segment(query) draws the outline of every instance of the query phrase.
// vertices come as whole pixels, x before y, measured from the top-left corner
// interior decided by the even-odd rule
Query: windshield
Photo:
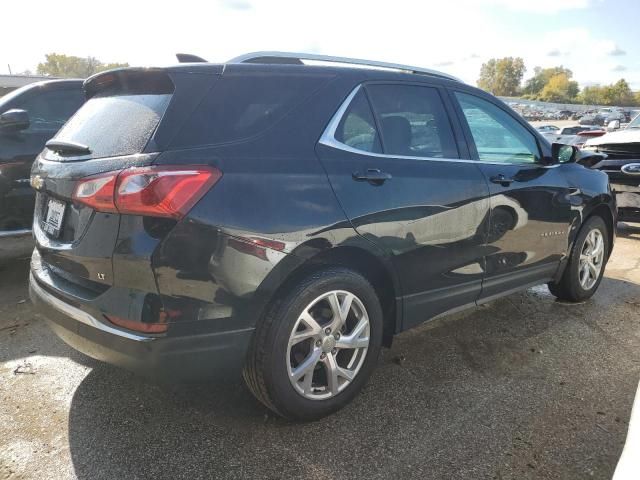
[[[628,124],[627,129],[629,129],[640,128],[640,114],[639,114]]]
[[[25,92],[29,90],[34,87],[34,84],[30,84],[19,88],[8,93],[0,98],[0,113],[4,113],[8,108],[7,108],[12,101],[23,94]]]

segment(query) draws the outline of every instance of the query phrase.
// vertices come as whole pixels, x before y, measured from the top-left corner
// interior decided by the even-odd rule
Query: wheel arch
[[[373,286],[380,301],[384,317],[383,345],[389,347],[392,342],[393,334],[400,332],[402,308],[401,297],[397,278],[388,262],[374,251],[362,246],[345,245],[330,247],[325,243],[323,249],[310,248],[306,245],[302,245],[287,256],[286,262],[281,262],[276,270],[271,273],[260,288],[261,293],[260,310],[265,311],[273,301],[277,299],[280,294],[301,278],[315,271],[329,267],[342,266],[353,270],[364,276]]]
[[[586,214],[582,223],[583,225],[590,218],[594,216],[598,216],[602,218],[606,225],[608,230],[608,247],[607,258],[609,257],[612,251],[615,239],[616,221],[616,215],[611,210],[611,209],[607,203],[599,203],[591,208]]]
[[[608,230],[608,246],[607,259],[612,251],[615,238],[616,215],[612,210],[611,203],[611,199],[603,198],[595,201],[582,211],[582,215],[576,217],[575,222],[580,221],[578,225],[572,224],[573,233],[570,238],[568,253],[566,257],[561,261],[560,265],[553,278],[555,282],[560,280],[567,266],[568,258],[574,246],[576,238],[586,222],[593,216],[598,216],[602,218],[606,225]]]

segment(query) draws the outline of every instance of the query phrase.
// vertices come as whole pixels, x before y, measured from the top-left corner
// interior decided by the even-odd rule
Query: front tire
[[[609,252],[609,238],[606,224],[600,216],[593,216],[586,221],[576,238],[569,260],[561,279],[557,283],[551,281],[548,285],[551,293],[561,300],[572,302],[581,302],[591,297],[598,288],[603,276]]]
[[[256,398],[277,414],[292,420],[314,420],[334,412],[345,406],[359,393],[375,367],[381,346],[383,323],[382,309],[375,291],[366,278],[354,271],[339,266],[312,273],[298,282],[285,294],[274,302],[258,326],[243,373],[245,381]]]

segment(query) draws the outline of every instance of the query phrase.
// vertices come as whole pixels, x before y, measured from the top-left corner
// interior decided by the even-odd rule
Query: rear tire
[[[560,280],[556,282],[550,282],[548,286],[551,293],[559,299],[570,302],[581,302],[591,297],[597,289],[602,279],[608,258],[609,246],[609,237],[607,227],[603,219],[598,216],[593,216],[586,221],[577,236],[567,265]]]
[[[308,421],[318,419],[341,409],[357,395],[367,381],[376,365],[381,346],[383,326],[383,314],[376,292],[367,280],[357,272],[341,267],[334,267],[315,272],[303,278],[273,303],[257,327],[243,374],[246,384],[257,399],[274,412],[288,419]]]

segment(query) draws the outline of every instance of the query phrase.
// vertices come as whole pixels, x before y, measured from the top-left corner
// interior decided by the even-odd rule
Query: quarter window
[[[457,148],[449,119],[439,94],[436,88],[408,85],[394,85],[374,84],[366,87],[381,130],[383,151],[387,154],[393,155],[439,158],[459,158]]]
[[[335,139],[340,142],[348,146],[362,151],[378,153],[382,151],[373,115],[364,91],[360,89],[350,104],[347,110],[343,116],[335,132]]]
[[[504,163],[534,163],[540,161],[540,155],[537,143],[534,136],[512,117],[502,109],[492,103],[475,96],[459,92],[455,92],[456,96],[469,126],[479,157],[481,161]]]
[[[308,99],[332,77],[321,75],[304,75],[241,71],[237,74],[230,73],[224,75],[217,80],[200,105],[181,129],[173,143],[174,148],[192,147],[242,141],[262,133],[285,117],[288,113]]]

